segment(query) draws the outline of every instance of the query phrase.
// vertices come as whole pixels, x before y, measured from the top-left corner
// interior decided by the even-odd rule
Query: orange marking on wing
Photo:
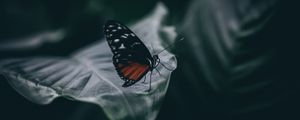
[[[126,73],[126,71],[128,71],[129,69],[131,69],[132,66],[131,65],[125,65],[120,63],[118,64],[118,67],[121,68],[121,71],[123,74]],[[128,63],[132,63],[132,61],[128,61]],[[121,68],[122,67],[122,68]]]
[[[128,78],[129,79],[134,80],[138,80],[141,76],[142,75],[149,69],[149,66],[147,65],[136,63],[129,61],[128,63],[130,64],[127,66],[125,65],[120,63],[120,64],[117,65],[120,67],[124,67],[122,68],[121,68],[121,72],[123,76]]]
[[[143,73],[150,67],[146,65],[144,65],[139,64],[137,65],[138,67],[134,72],[134,74],[133,72],[130,76],[129,75],[130,79],[134,80],[138,80]]]
[[[143,66],[141,64],[137,70],[136,70],[134,74],[133,73],[131,77],[132,77],[133,80],[134,78],[137,79],[139,74],[145,71]]]
[[[139,77],[139,76],[143,74],[149,67],[150,66],[144,66],[144,67],[143,71],[138,74],[137,77],[138,79]]]
[[[130,70],[130,66],[128,66],[124,67],[121,71],[123,73],[125,73],[129,68]]]
[[[134,71],[135,70],[139,68],[136,66],[132,66],[130,65],[128,69],[125,71],[124,72],[124,76],[128,77],[128,75],[132,74]]]
[[[137,78],[137,74],[141,73],[143,71],[139,70],[142,68],[138,68],[132,75],[131,73],[130,79],[136,80]]]
[[[141,65],[136,63],[132,63],[134,64],[132,65],[136,67],[135,72],[134,70],[130,76],[129,75],[130,79],[135,79],[131,76],[134,76],[136,73],[137,72],[139,71]]]

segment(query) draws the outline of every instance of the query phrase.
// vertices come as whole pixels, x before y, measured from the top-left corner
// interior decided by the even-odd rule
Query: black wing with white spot
[[[150,70],[153,59],[149,51],[142,41],[127,27],[119,22],[112,20],[108,20],[104,26],[104,32],[105,36],[113,54],[113,63],[121,79],[122,79],[126,82],[123,85],[123,87],[127,87],[132,85],[138,81]]]

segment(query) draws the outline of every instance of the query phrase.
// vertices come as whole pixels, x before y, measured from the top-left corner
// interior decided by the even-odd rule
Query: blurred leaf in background
[[[174,50],[176,55],[178,55],[178,68],[174,73],[174,77],[171,81],[167,96],[158,119],[165,119],[171,118],[182,119],[229,120],[235,119],[242,120],[251,120],[256,119],[260,120],[271,119],[299,119],[298,111],[299,107],[299,77],[297,68],[299,68],[299,46],[299,37],[297,33],[299,26],[299,15],[297,14],[298,8],[295,2],[276,0],[193,0],[188,5],[185,14],[182,16],[173,17],[179,31],[184,34],[186,41]],[[165,115],[171,112],[174,113],[172,117]],[[183,7],[175,7],[180,9]]]

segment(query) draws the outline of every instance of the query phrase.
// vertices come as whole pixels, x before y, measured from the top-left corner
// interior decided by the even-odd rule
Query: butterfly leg
[[[150,92],[151,88],[152,75],[152,70],[150,73],[150,78],[149,89],[146,91]]]
[[[146,74],[142,83],[145,83],[147,74]]]

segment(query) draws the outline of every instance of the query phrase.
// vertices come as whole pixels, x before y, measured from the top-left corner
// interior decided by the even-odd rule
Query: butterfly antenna
[[[180,40],[176,40],[174,43],[170,44],[162,50],[160,52],[159,51],[157,55],[168,49],[172,47],[176,44],[184,40],[184,37],[181,36],[176,38]]]
[[[145,83],[147,75],[148,74],[146,74],[142,83]]]
[[[146,91],[150,92],[151,91],[151,87],[152,75],[152,70],[150,73],[150,78],[149,89]]]

